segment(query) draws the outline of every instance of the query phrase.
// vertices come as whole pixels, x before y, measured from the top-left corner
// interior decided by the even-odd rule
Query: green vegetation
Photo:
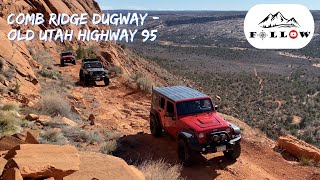
[[[119,76],[123,74],[123,71],[121,67],[119,66],[114,66],[116,65],[112,66],[108,69],[108,70],[110,74],[115,74],[113,75]]]
[[[12,103],[7,103],[9,104],[4,104],[2,108],[0,108],[4,111],[17,111],[18,109],[17,105]]]
[[[98,47],[94,46],[90,46],[85,48],[81,45],[79,45],[78,50],[77,48],[76,53],[77,59],[91,58],[95,58],[97,53]]]
[[[314,160],[302,157],[302,158],[299,159],[299,161],[300,165],[305,166],[316,166],[316,162]]]
[[[39,71],[38,70],[38,74],[42,76],[43,77],[44,77],[56,80],[62,80],[62,76],[61,75],[58,71],[54,70],[47,69],[43,69]]]

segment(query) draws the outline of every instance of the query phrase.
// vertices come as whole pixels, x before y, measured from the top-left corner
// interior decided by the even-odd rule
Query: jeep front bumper
[[[213,153],[225,151],[229,150],[233,150],[236,142],[240,142],[241,140],[241,135],[237,135],[234,139],[231,139],[231,140],[227,142],[223,142],[218,144],[205,144],[191,143],[189,142],[190,149],[193,151],[203,154]]]

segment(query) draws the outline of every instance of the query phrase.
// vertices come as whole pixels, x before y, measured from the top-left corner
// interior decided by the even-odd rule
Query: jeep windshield
[[[94,63],[86,63],[85,66],[86,69],[95,68],[103,68],[102,64],[98,62]]]
[[[64,52],[66,53],[62,53],[61,56],[72,56],[73,55],[72,52]]]
[[[178,116],[190,115],[202,113],[213,111],[213,107],[212,103],[210,99],[205,99],[201,100],[196,100],[183,102],[177,103],[177,112]]]

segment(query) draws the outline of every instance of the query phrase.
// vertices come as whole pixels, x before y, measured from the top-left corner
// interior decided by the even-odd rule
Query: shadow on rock
[[[118,149],[112,154],[125,160],[129,164],[133,164],[137,165],[144,161],[149,160],[158,160],[162,159],[171,164],[175,164],[179,163],[177,152],[177,143],[172,137],[165,135],[159,138],[156,138],[149,134],[140,133],[140,134],[124,136],[117,141],[118,145]],[[182,176],[188,179],[212,179],[219,176],[217,170],[224,170],[227,166],[236,162],[231,160],[226,159],[223,155],[208,159],[203,156],[199,154],[196,154],[193,159],[194,159],[194,164],[190,167],[183,167]]]

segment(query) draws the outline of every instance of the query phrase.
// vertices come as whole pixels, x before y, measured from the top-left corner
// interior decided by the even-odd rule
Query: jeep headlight
[[[93,72],[90,71],[89,74],[92,75],[93,75]]]
[[[202,133],[201,133],[197,136],[201,139],[202,138],[204,138],[204,134]]]

